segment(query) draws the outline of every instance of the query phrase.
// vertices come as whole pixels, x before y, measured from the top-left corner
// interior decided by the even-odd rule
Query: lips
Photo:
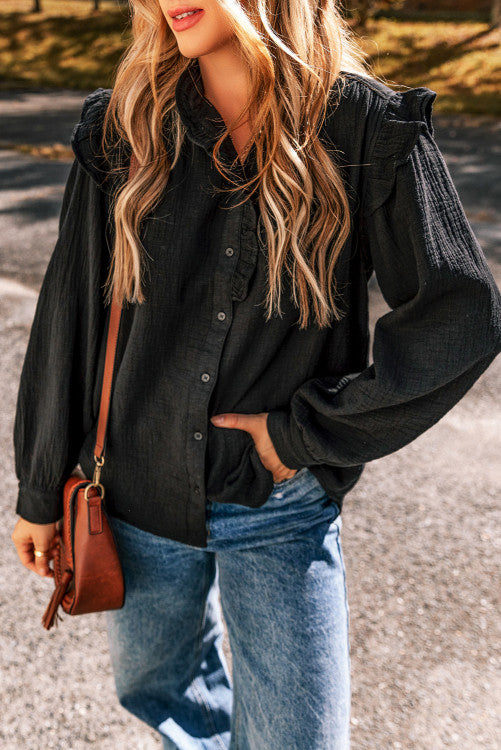
[[[200,8],[195,6],[191,6],[183,5],[184,6],[179,6],[173,9],[168,11],[169,16],[173,18],[178,15],[185,13],[190,13],[188,12],[203,10]]]
[[[193,9],[182,11],[177,10],[179,9],[173,9],[176,11],[176,15],[185,13],[189,13],[191,15],[187,15],[180,19],[174,17],[172,20],[172,27],[174,32],[180,32],[193,28],[204,16],[206,12],[202,9]]]

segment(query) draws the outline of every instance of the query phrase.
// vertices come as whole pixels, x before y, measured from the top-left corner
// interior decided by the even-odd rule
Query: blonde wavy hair
[[[268,262],[267,320],[275,309],[280,316],[281,275],[284,268],[291,277],[293,300],[300,312],[300,328],[306,327],[313,306],[316,322],[322,328],[343,317],[336,304],[335,264],[351,229],[349,202],[338,166],[318,137],[336,82],[342,81],[341,70],[371,76],[371,70],[335,0],[242,0],[217,0],[227,15],[250,75],[251,95],[247,106],[214,144],[213,157],[216,168],[234,187],[228,190],[257,189],[260,216],[266,231]],[[175,105],[175,88],[179,77],[193,61],[183,56],[156,0],[130,0],[132,19],[132,41],[120,61],[105,118],[101,147],[106,155],[113,136],[128,141],[140,165],[134,177],[115,191],[110,214],[114,223],[114,247],[106,284],[106,302],[145,302],[142,286],[146,252],[140,240],[141,223],[158,203],[167,184],[170,170],[178,160],[186,131]],[[218,156],[224,138],[248,118],[252,129],[249,147],[255,142],[257,174],[247,182],[236,184]],[[165,142],[165,124],[173,136],[173,155],[170,161]]]

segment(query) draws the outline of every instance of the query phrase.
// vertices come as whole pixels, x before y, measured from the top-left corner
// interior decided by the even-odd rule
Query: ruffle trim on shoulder
[[[427,133],[433,138],[434,132],[432,117],[432,109],[437,93],[426,87],[418,87],[402,92],[394,92],[388,98],[382,114],[382,121],[377,133],[368,161],[369,165],[366,210],[368,215],[383,204],[390,194],[396,177],[396,168],[407,160],[421,134]]]
[[[70,140],[72,148],[77,159],[85,171],[104,192],[111,193],[115,182],[110,179],[110,166],[101,150],[101,141],[103,130],[104,117],[111,98],[112,89],[107,89],[100,87],[86,97],[83,104],[79,122],[74,126]]]

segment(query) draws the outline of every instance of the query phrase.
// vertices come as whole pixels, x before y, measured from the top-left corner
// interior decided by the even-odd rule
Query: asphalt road
[[[501,389],[501,365],[499,357],[457,406],[434,427],[401,451],[368,465],[359,484],[346,499],[343,514],[343,550],[347,571],[352,669],[352,750],[438,750],[445,748],[492,750],[499,747],[501,685],[499,604],[501,455],[499,393]],[[44,632],[39,620],[54,586],[21,568],[11,541],[17,485],[13,464],[12,433],[17,385],[40,284],[56,238],[60,203],[70,162],[40,161],[6,149],[0,151],[0,446],[1,511],[5,520],[1,533],[0,606],[1,610],[0,657],[2,661],[0,743],[1,750],[72,749],[161,748],[157,735],[123,710],[115,699],[102,614],[65,619],[56,630]],[[500,284],[501,188],[501,122],[435,115],[436,135],[474,230]],[[0,96],[0,143],[67,143],[86,92],[18,95],[2,92]],[[371,321],[387,310],[375,285],[371,285]]]
[[[57,142],[67,145],[74,125],[78,121],[84,97],[91,91],[60,90],[56,92],[50,90],[44,91],[34,89],[20,91],[0,91],[0,143],[25,143],[35,145],[50,145]]]

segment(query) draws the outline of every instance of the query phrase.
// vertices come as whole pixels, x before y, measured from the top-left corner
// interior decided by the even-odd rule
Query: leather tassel
[[[57,627],[58,620],[62,620],[62,618],[57,611],[67,590],[69,584],[72,579],[73,575],[72,571],[66,570],[63,575],[59,584],[54,590],[46,610],[42,618],[42,623],[45,629],[49,630],[55,624]]]

